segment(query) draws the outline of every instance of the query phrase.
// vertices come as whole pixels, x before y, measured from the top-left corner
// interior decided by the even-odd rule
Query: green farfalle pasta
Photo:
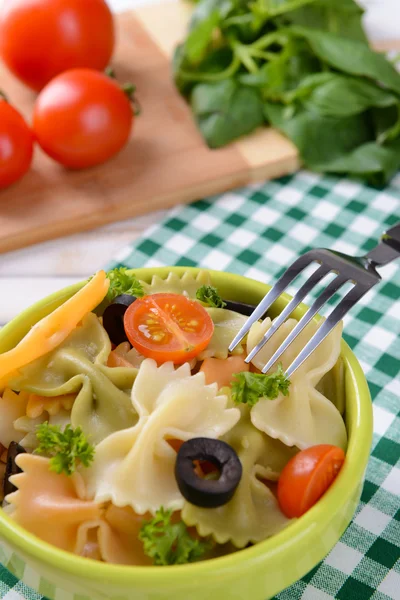
[[[130,391],[137,373],[137,368],[111,369],[105,365],[111,349],[111,344],[107,334],[96,316],[90,312],[84,319],[82,325],[76,329],[58,349],[21,369],[19,376],[10,382],[10,386],[17,391],[23,390],[40,395],[52,397],[73,393],[79,393],[72,408],[70,419],[73,427],[81,426],[84,433],[96,444],[115,431],[133,426],[138,420],[130,399]]]

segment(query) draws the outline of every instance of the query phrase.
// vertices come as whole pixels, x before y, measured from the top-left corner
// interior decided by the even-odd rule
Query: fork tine
[[[312,251],[303,255],[294,261],[291,266],[287,269],[263,299],[254,310],[252,314],[235,337],[229,347],[229,351],[232,352],[248,333],[252,325],[261,318],[275,301],[295,278],[302,271],[310,264],[315,261]]]
[[[333,296],[348,279],[343,276],[339,275],[333,279],[308,310],[295,327],[290,333],[267,363],[261,371],[265,374],[275,363],[281,356],[288,347],[298,336],[312,319],[319,311],[329,298]]]
[[[341,301],[331,313],[315,334],[309,341],[289,367],[286,372],[287,377],[291,376],[323,341],[344,316],[373,286],[363,286],[357,283],[342,299]]]
[[[265,334],[262,339],[253,349],[248,355],[245,360],[248,364],[254,357],[273,336],[278,329],[294,310],[305,298],[318,282],[330,272],[331,268],[323,264],[316,270],[297,292],[291,301],[275,320],[268,331]]]

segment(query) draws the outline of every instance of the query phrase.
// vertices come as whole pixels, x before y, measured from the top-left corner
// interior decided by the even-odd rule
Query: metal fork
[[[262,372],[267,373],[289,346],[331,297],[347,282],[355,284],[332,311],[317,331],[286,370],[286,376],[290,377],[322,342],[349,310],[373,287],[382,280],[376,269],[385,265],[400,257],[400,221],[382,235],[380,243],[363,257],[352,257],[342,253],[325,249],[314,249],[299,257],[286,271],[258,305],[232,342],[229,348],[231,352],[241,343],[253,324],[264,316],[273,303],[299,274],[313,262],[320,265],[297,292],[285,308],[274,321],[271,327],[245,359],[248,364],[271,338],[292,312],[306,297],[311,290],[326,276],[330,273],[336,274],[333,280],[328,284],[263,368]]]

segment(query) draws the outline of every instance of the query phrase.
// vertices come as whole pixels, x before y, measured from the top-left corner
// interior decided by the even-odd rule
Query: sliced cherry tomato
[[[63,71],[74,68],[92,68],[101,71],[109,64],[114,46],[114,26],[111,11],[104,0],[12,0],[1,3],[0,20],[0,52],[4,61],[16,77],[35,90],[40,90],[52,79]]]
[[[130,343],[144,356],[155,359],[159,363],[170,361],[179,364],[190,360],[199,354],[208,344],[212,336],[214,329],[213,321],[205,309],[196,301],[189,300],[184,295],[161,293],[138,299],[128,307],[124,317],[124,327]]]
[[[317,445],[301,451],[288,462],[281,473],[278,483],[278,499],[281,510],[289,518],[299,517],[312,507],[326,491],[339,473],[345,459],[345,453],[341,448],[331,445]]]
[[[130,100],[115,80],[99,72],[88,69],[77,69],[64,72],[54,79],[42,90],[36,101],[33,118],[33,129],[40,146],[50,157],[67,167],[75,169],[85,168],[100,164],[109,159],[122,149],[129,139],[134,116]]]
[[[32,162],[33,150],[33,134],[20,113],[7,102],[0,97],[0,189],[4,188],[12,184],[21,178],[28,170]]]

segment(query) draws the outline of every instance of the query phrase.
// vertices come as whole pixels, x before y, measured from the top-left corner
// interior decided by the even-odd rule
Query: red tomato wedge
[[[212,319],[200,303],[188,299],[184,296],[177,294],[160,293],[138,299],[129,306],[124,317],[124,325],[127,336],[130,342],[142,355],[155,360],[159,363],[170,361],[180,364],[190,360],[195,357],[206,348],[213,334],[214,326]]]
[[[277,491],[279,504],[282,511],[289,518],[299,517],[312,507],[326,491],[339,473],[345,459],[345,453],[341,448],[331,445],[316,445],[299,452],[285,466],[279,478]]]

